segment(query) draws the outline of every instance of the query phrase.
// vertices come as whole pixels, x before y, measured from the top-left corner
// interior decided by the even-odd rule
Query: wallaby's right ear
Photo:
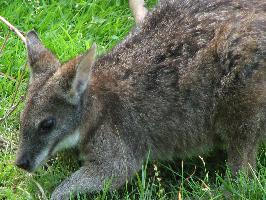
[[[77,104],[79,101],[81,96],[87,88],[89,82],[91,69],[93,66],[95,61],[96,53],[96,49],[97,47],[95,43],[92,46],[83,57],[77,67],[75,76],[72,83],[71,89],[69,95],[68,101],[72,103],[73,104]]]
[[[34,78],[37,76],[42,75],[51,74],[55,72],[60,65],[59,61],[48,49],[43,46],[35,31],[31,31],[27,33],[26,40],[26,44],[27,46],[29,63],[31,68],[31,77]]]

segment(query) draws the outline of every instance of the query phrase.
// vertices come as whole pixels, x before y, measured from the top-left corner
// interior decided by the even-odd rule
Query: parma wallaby
[[[111,189],[118,188],[140,168],[148,153],[151,158],[169,160],[178,157],[184,158],[208,152],[216,148],[225,150],[228,155],[227,162],[235,175],[239,169],[247,169],[249,164],[255,168],[256,152],[259,144],[265,138],[266,120],[266,0],[172,0],[162,3],[147,15],[144,19],[125,39],[108,53],[95,60],[96,50],[95,45],[86,53],[63,64],[47,49],[42,45],[35,32],[31,31],[27,35],[27,46],[31,75],[26,105],[21,116],[21,142],[16,161],[17,166],[28,171],[33,171],[59,150],[70,147],[79,147],[84,163],[82,167],[59,185],[52,194],[52,199],[61,199],[68,198],[70,193],[98,191],[102,189],[105,180],[112,179]]]

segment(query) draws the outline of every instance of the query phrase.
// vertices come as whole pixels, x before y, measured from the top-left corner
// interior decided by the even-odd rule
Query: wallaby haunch
[[[216,148],[224,149],[228,155],[228,163],[235,175],[239,169],[248,169],[248,164],[255,167],[256,150],[265,137],[266,121],[266,0],[185,0],[169,1],[164,2],[145,16],[144,20],[119,44],[108,53],[95,60],[96,49],[95,45],[85,54],[63,64],[48,50],[42,45],[35,32],[31,31],[27,35],[27,45],[31,75],[26,105],[21,117],[21,144],[18,152],[16,164],[27,171],[33,171],[52,155],[64,148],[78,146],[85,164],[56,188],[52,195],[52,199],[68,198],[70,193],[98,191],[102,189],[105,180],[112,179],[111,189],[118,188],[139,169],[150,151],[150,158],[168,160],[177,157],[183,158],[204,153]]]

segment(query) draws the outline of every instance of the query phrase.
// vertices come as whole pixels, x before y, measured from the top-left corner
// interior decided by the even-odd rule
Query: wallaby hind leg
[[[230,168],[233,175],[238,175],[236,174],[240,171],[238,170],[243,170],[245,172],[249,173],[251,172],[251,168],[254,169],[256,168],[256,155],[258,144],[255,142],[250,142],[248,141],[236,144],[236,141],[235,141],[231,143],[230,143],[227,150],[228,156],[228,164]]]
[[[246,107],[243,105],[239,107],[240,111],[237,111],[233,109],[234,106],[229,107],[230,111],[236,113],[232,116],[228,115],[228,124],[231,130],[230,134],[226,136],[227,151],[228,159],[228,164],[231,169],[233,175],[237,175],[238,171],[242,170],[245,172],[250,173],[252,169],[256,169],[256,155],[261,139],[262,134],[265,132],[265,118],[264,114],[260,111],[261,107],[255,107],[257,106],[250,107]],[[253,98],[256,95],[251,93]],[[246,102],[251,102],[246,99],[245,103]],[[234,105],[239,105],[238,103]],[[250,114],[250,116],[247,115]]]
[[[241,169],[249,171],[250,165],[255,168],[256,155],[256,151],[261,140],[266,130],[266,119],[265,112],[266,108],[265,87],[265,83],[266,79],[265,74],[265,34],[259,18],[254,18],[250,15],[248,18],[244,18],[230,25],[233,29],[222,28],[218,35],[220,40],[217,46],[217,51],[219,55],[220,63],[225,63],[220,66],[226,72],[221,80],[222,86],[222,98],[218,107],[219,113],[219,118],[222,122],[222,129],[226,129],[229,134],[224,135],[225,144],[227,145],[228,163],[232,169],[232,173],[235,174]],[[249,36],[254,34],[254,38]]]
[[[139,24],[143,21],[148,11],[145,6],[144,0],[129,0],[129,4],[134,16],[136,23]]]
[[[257,101],[257,99],[261,99],[262,95],[257,93],[258,90],[259,89],[252,85],[250,87],[246,87],[239,91],[240,95],[236,95],[228,102],[232,103],[223,109],[227,115],[225,115],[226,120],[224,126],[225,127],[227,126],[229,134],[224,137],[226,146],[227,144],[228,163],[231,168],[233,175],[236,175],[239,170],[243,170],[249,173],[251,172],[251,168],[255,169],[256,165],[256,154],[261,141],[262,141],[262,137],[266,130],[266,120],[264,103],[261,103],[261,101]]]

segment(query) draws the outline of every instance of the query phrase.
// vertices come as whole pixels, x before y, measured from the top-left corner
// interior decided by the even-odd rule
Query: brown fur
[[[209,0],[164,1],[146,16],[144,21],[110,52],[97,59],[95,63],[89,62],[88,85],[75,72],[81,68],[82,56],[55,69],[53,75],[43,76],[32,81],[28,94],[28,102],[22,116],[22,142],[18,162],[28,153],[33,161],[41,153],[36,151],[36,144],[41,149],[49,148],[50,152],[65,138],[69,136],[74,138],[74,133],[77,129],[81,132],[78,144],[85,163],[82,167],[56,189],[52,196],[53,200],[69,196],[69,192],[89,192],[102,190],[104,180],[113,178],[112,189],[121,185],[138,170],[149,152],[152,159],[161,159],[168,160],[177,157],[184,158],[208,152],[216,148],[225,150],[228,155],[228,163],[235,175],[239,169],[248,169],[248,163],[255,167],[256,150],[260,142],[264,141],[266,128],[266,16],[265,11],[266,5],[264,0],[249,1],[241,0],[234,1],[228,0],[213,1]],[[54,116],[57,120],[57,124],[53,130],[44,135],[40,134],[37,127],[48,116]],[[72,101],[68,93],[73,87],[73,81],[87,87],[85,91],[76,89],[76,101]],[[54,60],[43,56],[42,62],[46,62],[46,66],[53,66]],[[33,170],[38,166],[32,166],[29,170]]]

